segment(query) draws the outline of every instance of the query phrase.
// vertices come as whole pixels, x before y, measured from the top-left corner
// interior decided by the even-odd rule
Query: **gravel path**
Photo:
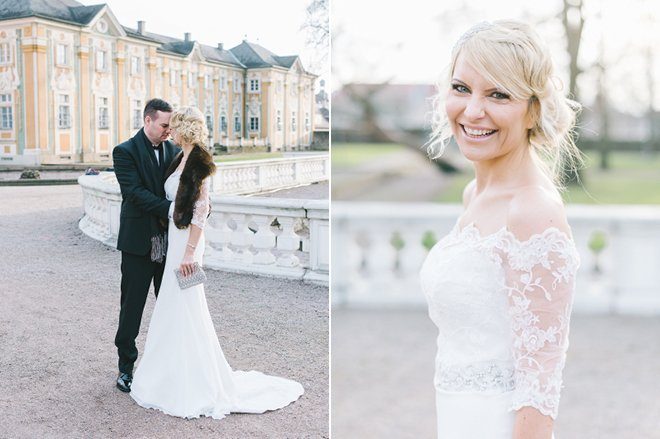
[[[424,310],[358,310],[332,309],[332,439],[433,438],[435,434],[435,407],[433,381],[436,330]],[[571,341],[564,377],[564,386],[555,432],[556,439],[660,439],[660,382],[657,375],[660,370],[660,317],[630,317],[577,315],[572,318]]]
[[[79,437],[192,438],[311,438],[328,437],[328,288],[290,281],[227,273],[209,270],[207,299],[216,330],[228,360],[234,369],[253,369],[298,380],[305,387],[305,394],[296,402],[280,410],[260,415],[233,414],[222,420],[204,418],[188,421],[138,407],[129,396],[113,387],[116,376],[116,350],[113,343],[119,309],[120,253],[83,235],[76,225],[82,213],[82,194],[78,186],[0,187],[0,227],[0,259],[3,263],[0,269],[0,353],[0,438],[75,438]],[[142,350],[150,316],[155,302],[150,294],[137,347]]]

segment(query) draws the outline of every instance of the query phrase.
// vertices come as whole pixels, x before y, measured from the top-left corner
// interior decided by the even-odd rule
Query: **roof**
[[[230,50],[236,57],[236,58],[248,68],[271,67],[276,66],[278,67],[291,68],[299,56],[278,56],[267,49],[255,43],[252,43],[245,40],[242,43]]]
[[[128,36],[138,38],[157,43],[161,45],[157,50],[163,53],[187,57],[193,50],[196,43],[200,50],[202,55],[206,60],[228,64],[243,68],[245,67],[230,51],[216,47],[200,44],[194,41],[187,41],[163,35],[147,32],[140,34],[136,29],[122,26]]]
[[[106,4],[101,4],[86,6],[74,0],[0,0],[0,20],[20,18],[34,16],[49,18],[54,20],[67,22],[82,25],[87,25],[98,13]]]
[[[209,61],[232,65],[243,68],[272,67],[276,66],[290,69],[298,59],[297,55],[287,56],[279,56],[257,44],[244,41],[234,48],[227,50],[216,47],[199,44],[194,41],[188,41],[148,32],[140,33],[134,28],[121,26],[128,36],[159,44],[158,52],[186,57],[191,54],[195,46],[199,47],[202,56]],[[99,4],[86,6],[74,0],[0,0],[0,20],[13,19],[34,16],[85,26],[89,24],[107,4]]]

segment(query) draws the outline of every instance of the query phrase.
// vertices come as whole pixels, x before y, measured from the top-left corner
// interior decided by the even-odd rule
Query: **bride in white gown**
[[[221,349],[207,305],[203,284],[180,290],[174,271],[178,267],[189,273],[195,261],[201,266],[204,249],[204,237],[203,230],[209,210],[210,175],[215,169],[210,155],[202,146],[207,134],[202,113],[195,108],[185,107],[175,111],[171,118],[172,138],[183,150],[173,163],[177,168],[165,181],[167,199],[174,201],[171,206],[166,263],[160,290],[150,322],[144,353],[134,375],[130,396],[141,406],[160,410],[170,415],[188,418],[207,416],[219,419],[232,412],[259,413],[284,407],[299,398],[304,390],[299,383],[283,378],[268,376],[256,371],[233,371],[227,362]]]
[[[547,50],[529,26],[512,20],[479,24],[464,34],[454,47],[447,90],[440,93],[443,106],[437,107],[431,154],[437,157],[452,136],[464,156],[473,163],[476,177],[464,190],[464,211],[451,232],[431,249],[419,274],[431,317],[438,329],[435,379],[438,439],[550,439],[557,414],[568,340],[569,321],[574,290],[574,280],[579,261],[558,188],[560,163],[578,165],[581,158],[570,134],[578,105],[564,97],[553,79],[553,66]]]

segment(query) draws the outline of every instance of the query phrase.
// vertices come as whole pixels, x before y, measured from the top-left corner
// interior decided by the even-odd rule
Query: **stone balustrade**
[[[313,155],[274,159],[247,161],[230,162],[218,164],[217,171],[213,178],[213,191],[218,194],[233,195],[262,192],[328,180],[330,172],[330,159],[328,154],[315,154]]]
[[[219,143],[224,146],[235,147],[267,147],[270,143],[268,138],[261,139],[257,138],[251,138],[249,139],[241,137],[239,138],[235,138],[223,137]]]
[[[205,266],[228,271],[243,272],[305,280],[324,284],[328,284],[329,262],[329,221],[327,200],[305,200],[253,197],[219,196],[213,195],[212,200],[212,213],[205,228],[206,243]]]
[[[429,248],[451,230],[462,210],[462,206],[425,203],[374,203],[332,202],[332,298],[334,306],[365,307],[404,306],[425,306],[425,300],[420,289],[418,273]],[[574,310],[583,313],[643,314],[660,315],[660,208],[653,206],[596,206],[568,205],[567,212],[581,260],[581,266],[578,274]],[[605,246],[598,254],[593,250],[599,247],[599,242]]]
[[[246,197],[226,194],[247,194],[279,189],[327,179],[329,171],[329,157],[325,154],[292,158],[258,161],[246,161],[219,165],[212,184],[214,191],[211,197],[213,209],[206,232],[206,265],[215,268],[306,280],[328,285],[329,273],[329,238],[328,201]],[[122,196],[114,172],[103,172],[95,176],[80,176],[78,180],[83,192],[84,215],[78,226],[85,234],[110,246],[116,247]],[[286,178],[278,178],[275,172],[287,170]],[[243,174],[256,175],[256,179],[242,178]]]
[[[83,191],[83,201],[84,215],[79,223],[79,227],[85,234],[110,246],[116,247],[119,228],[119,221],[122,198],[114,172],[103,172],[95,176],[80,176],[78,181]]]

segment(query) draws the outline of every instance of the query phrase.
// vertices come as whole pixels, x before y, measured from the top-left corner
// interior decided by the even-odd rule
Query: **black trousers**
[[[135,342],[140,326],[143,312],[150,285],[153,279],[155,294],[157,298],[162,279],[165,262],[161,263],[152,262],[149,254],[142,256],[122,252],[121,273],[121,304],[118,327],[115,340],[119,358],[118,363],[119,371],[123,373],[132,373],[134,364],[138,356],[138,352]]]

